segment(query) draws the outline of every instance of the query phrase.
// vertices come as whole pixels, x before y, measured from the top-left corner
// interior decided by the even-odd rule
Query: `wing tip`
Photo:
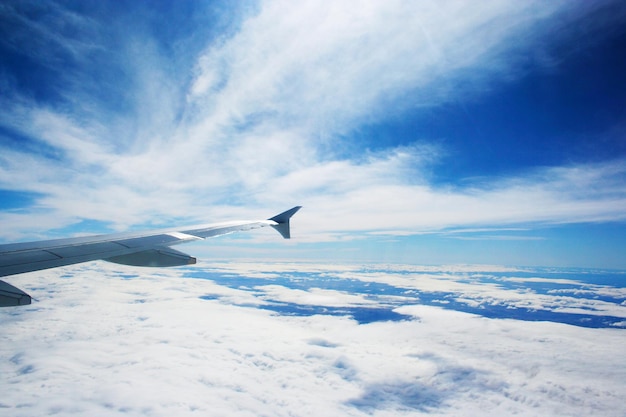
[[[290,218],[303,207],[301,206],[296,206],[275,216],[267,220],[276,222],[277,224],[271,226],[276,230],[286,239],[291,239],[290,230]]]
[[[9,284],[4,281],[0,281],[0,307],[4,307],[17,306],[27,305],[31,304],[31,296],[27,294],[23,291]]]

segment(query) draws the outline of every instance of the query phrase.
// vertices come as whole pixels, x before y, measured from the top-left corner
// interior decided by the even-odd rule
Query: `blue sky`
[[[201,256],[274,256],[357,261],[423,263],[471,263],[626,268],[626,56],[626,7],[619,1],[551,1],[415,2],[398,0],[351,2],[288,1],[230,2],[4,2],[0,8],[0,238],[5,242],[150,227],[270,216],[297,204],[305,207],[294,220],[294,240],[287,245],[264,231],[210,242]]]

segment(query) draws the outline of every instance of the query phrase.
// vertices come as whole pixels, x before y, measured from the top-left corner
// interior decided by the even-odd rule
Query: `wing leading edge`
[[[104,260],[125,265],[163,267],[196,264],[195,258],[171,248],[175,245],[241,231],[270,226],[275,229],[286,239],[290,239],[290,218],[302,207],[296,206],[267,220],[235,221],[152,231],[114,234],[0,245],[0,276],[6,276],[96,260]],[[31,298],[27,294],[5,282],[0,280],[0,307],[30,304]]]

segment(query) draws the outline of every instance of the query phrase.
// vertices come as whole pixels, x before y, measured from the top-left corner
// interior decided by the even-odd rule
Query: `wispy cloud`
[[[542,169],[514,178],[493,179],[479,187],[447,188],[430,184],[428,173],[434,163],[441,163],[446,150],[419,137],[413,144],[367,151],[351,135],[362,126],[395,117],[410,109],[431,107],[476,96],[494,83],[517,77],[527,66],[540,65],[528,51],[537,51],[547,32],[554,32],[563,16],[573,20],[591,7],[569,2],[480,2],[417,3],[404,1],[321,4],[317,2],[266,1],[253,10],[238,9],[241,19],[221,36],[211,36],[203,46],[197,37],[183,36],[172,41],[175,47],[162,48],[146,22],[127,26],[99,19],[98,14],[87,17],[55,5],[50,19],[30,20],[9,7],[8,16],[22,28],[11,42],[18,49],[28,46],[27,32],[70,51],[71,63],[56,63],[41,46],[38,58],[63,75],[56,75],[63,100],[36,100],[15,89],[3,100],[2,124],[30,138],[26,148],[9,141],[0,144],[0,188],[40,193],[33,208],[0,215],[5,238],[30,233],[54,222],[60,227],[84,219],[103,221],[118,229],[141,223],[166,223],[176,218],[203,221],[215,216],[255,216],[294,203],[307,205],[311,216],[302,219],[302,231],[326,240],[339,232],[416,233],[449,227],[618,220],[625,218],[624,162]],[[58,29],[58,20],[67,20],[74,30],[66,33]],[[71,33],[90,34],[88,44],[81,41]],[[195,55],[178,53],[188,45]],[[33,147],[45,148],[46,152],[33,152]]]

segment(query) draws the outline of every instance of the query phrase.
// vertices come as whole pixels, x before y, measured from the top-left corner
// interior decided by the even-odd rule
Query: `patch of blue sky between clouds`
[[[38,196],[37,194],[33,193],[12,190],[0,189],[0,209],[5,210],[15,209],[30,205]]]
[[[424,270],[414,266],[395,266],[391,274],[385,265],[333,269],[333,265],[301,264],[281,264],[276,267],[283,272],[279,276],[274,272],[266,273],[255,269],[255,264],[237,263],[190,271],[185,276],[201,279],[206,279],[231,289],[249,292],[256,300],[246,297],[242,305],[249,305],[283,314],[299,316],[322,315],[346,315],[362,323],[395,320],[406,320],[407,316],[398,313],[397,309],[404,305],[430,305],[479,315],[490,318],[505,318],[533,321],[552,321],[587,327],[623,327],[626,314],[623,304],[626,299],[626,290],[623,285],[624,272],[611,271],[523,269],[494,272],[488,267],[434,267]],[[219,294],[203,294],[202,299],[213,300],[222,298]],[[224,301],[238,303],[227,296]]]

